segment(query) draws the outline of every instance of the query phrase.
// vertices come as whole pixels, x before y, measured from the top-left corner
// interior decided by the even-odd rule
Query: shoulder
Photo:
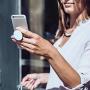
[[[90,40],[90,19],[85,22],[81,23],[80,24],[77,29],[78,29],[78,32],[81,37],[84,37]]]
[[[87,20],[83,22],[80,23],[80,28],[85,31],[87,32],[87,30],[89,34],[90,30],[90,19],[88,20]]]

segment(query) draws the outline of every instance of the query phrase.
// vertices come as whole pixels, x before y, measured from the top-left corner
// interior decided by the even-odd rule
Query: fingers
[[[30,74],[29,74],[25,76],[22,80],[21,84],[24,83],[24,82],[32,79]]]
[[[28,81],[26,85],[23,86],[26,87],[26,88],[32,90],[33,89],[33,86],[35,82],[35,80],[31,79],[33,80]],[[31,88],[32,88],[32,89],[31,89]]]
[[[19,41],[15,39],[14,35],[11,36],[11,37],[13,41],[17,43],[18,42],[25,42],[26,43],[35,45],[38,44],[38,39],[30,38],[31,37],[28,38],[27,36],[27,38],[23,36],[23,39]]]
[[[20,45],[28,48],[33,50],[37,50],[37,47],[34,45],[23,42],[19,43],[18,44]]]
[[[35,80],[34,80],[25,87],[28,89],[33,90],[34,88],[34,86]]]
[[[24,37],[23,38],[21,41],[16,40],[14,37],[15,36],[11,36],[13,42],[20,44],[21,43],[25,43],[34,45],[38,45],[38,40],[32,38],[28,38]]]
[[[36,34],[28,30],[23,29],[25,28],[17,27],[16,29],[23,33],[25,36],[35,38],[39,38],[39,35]]]
[[[32,79],[36,80],[38,75],[39,74],[33,73],[35,74],[29,74],[27,75],[23,78],[21,83],[26,82],[24,81],[28,81]]]
[[[31,53],[35,53],[33,52],[35,51],[27,47],[20,45],[19,44],[20,47]]]
[[[37,50],[38,48],[38,46],[36,45],[38,45],[35,39],[31,38],[27,38],[23,37],[22,41],[18,41],[13,38],[15,37],[11,37],[13,41],[14,42],[22,48],[25,49],[30,52],[33,53],[33,50]]]
[[[40,83],[40,79],[36,78],[39,76],[36,74],[30,74],[26,76],[25,76],[22,81],[21,84],[22,86],[28,89],[32,90],[37,87],[38,87],[38,86]]]
[[[33,88],[37,88],[40,84],[41,83],[39,78],[38,80],[36,80],[33,86]]]
[[[23,86],[28,89],[32,90],[36,88],[40,85],[40,79],[34,80],[33,78],[32,80],[24,82],[22,85]]]
[[[30,44],[36,45],[37,43],[36,39],[31,38],[27,38],[23,37],[22,43],[23,42]]]
[[[33,90],[33,85],[35,81],[32,77],[31,79],[31,75],[29,73],[28,75],[24,77],[21,83],[22,86],[28,89]]]
[[[35,81],[36,80],[33,79],[29,80],[21,84],[22,86],[28,89],[33,90]]]
[[[41,52],[40,51],[38,47],[36,48],[34,48],[34,46],[31,47],[30,43],[28,48],[26,45],[28,44],[26,43],[22,45],[19,44],[19,46],[23,49],[24,49],[29,52],[33,54],[40,55],[42,56],[44,54]],[[18,44],[17,43],[17,45],[18,45]]]

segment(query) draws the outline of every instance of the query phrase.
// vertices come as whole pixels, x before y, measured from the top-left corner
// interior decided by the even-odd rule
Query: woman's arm
[[[25,29],[18,27],[20,28],[17,28],[19,31],[23,33],[23,40],[21,41],[16,41],[14,38],[13,41],[19,45],[19,46],[28,51],[31,53],[37,54],[38,55],[45,56],[48,60],[51,65],[59,77],[63,82],[64,84],[70,88],[72,88],[79,84],[80,84],[80,77],[76,71],[70,66],[68,62],[66,62],[65,58],[61,55],[55,47],[49,42],[38,35],[27,30],[23,30]]]
[[[52,48],[52,53],[49,53],[49,54],[51,58],[49,59],[48,60],[51,65],[61,80],[63,81],[64,85],[68,87],[68,88],[72,88],[80,84],[80,80],[81,82],[79,74],[72,68],[68,62],[66,62],[66,61],[62,55],[55,49],[54,48],[54,52]]]

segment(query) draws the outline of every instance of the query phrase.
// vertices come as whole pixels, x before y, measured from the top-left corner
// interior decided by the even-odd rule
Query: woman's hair
[[[62,36],[63,32],[64,34],[65,27],[66,29],[70,28],[70,16],[66,13],[65,12],[62,4],[60,0],[58,0],[59,4],[59,29],[57,34],[56,32],[56,38],[59,38],[61,36]],[[90,0],[86,0],[86,11],[89,18],[90,16]],[[86,18],[87,18],[87,17],[86,16]]]

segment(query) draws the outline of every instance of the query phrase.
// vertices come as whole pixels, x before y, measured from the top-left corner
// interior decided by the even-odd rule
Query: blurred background
[[[41,59],[45,59],[36,55],[31,54],[24,50],[19,49],[11,40],[11,36],[13,33],[13,29],[11,19],[11,15],[14,14],[24,14],[26,15],[29,28],[31,31],[36,33],[40,35],[46,39],[50,41],[54,38],[55,33],[58,28],[58,7],[57,0],[0,0],[0,90],[21,90],[23,89],[18,89],[17,86],[20,82],[21,80],[26,74],[31,73],[49,72],[49,65],[47,61]],[[45,86],[41,86],[37,89],[40,90],[41,90],[45,88]]]

